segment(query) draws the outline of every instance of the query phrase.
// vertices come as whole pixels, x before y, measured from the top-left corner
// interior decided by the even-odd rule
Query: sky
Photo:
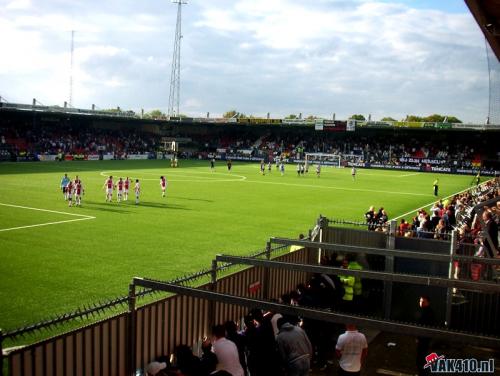
[[[425,116],[436,113],[456,116],[464,122],[484,123],[488,112],[488,71],[484,37],[463,0],[214,0],[190,0],[182,8],[182,26],[180,112],[193,117],[205,116],[218,117],[231,109],[248,115],[278,118],[293,114],[320,116],[345,120],[353,114],[362,114],[375,120],[389,116],[399,120],[409,115]],[[45,105],[61,105],[70,98],[70,76],[72,76],[72,106],[89,109],[94,103],[99,109],[116,108],[135,111],[159,109],[167,113],[177,10],[177,5],[167,0],[130,1],[126,0],[0,0],[0,34],[2,38],[0,65],[0,96],[13,103],[31,103],[33,98]],[[75,30],[73,64],[71,71],[71,30]]]

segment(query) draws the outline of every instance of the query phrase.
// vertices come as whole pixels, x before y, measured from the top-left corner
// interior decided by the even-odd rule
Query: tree
[[[448,120],[447,118],[448,123],[462,123],[462,121],[456,117],[454,116],[448,116]]]
[[[385,117],[380,120],[383,121],[393,122],[397,121],[397,120],[391,117]]]
[[[320,118],[314,115],[308,115],[310,116],[306,117],[306,120],[314,120]]]
[[[164,119],[166,118],[166,114],[161,111],[162,110],[156,109],[144,114],[144,117],[150,119]]]
[[[291,114],[287,116],[286,115],[285,119],[298,119],[298,116],[294,114]]]
[[[423,118],[415,115],[407,115],[406,119],[403,121],[410,122],[423,122],[424,120]]]
[[[360,114],[354,114],[356,115],[352,115],[350,118],[350,119],[363,121],[366,120],[364,116]]]
[[[223,114],[223,118],[229,119],[230,118],[243,118],[247,117],[245,114],[237,112],[236,110],[231,110],[229,111],[228,111]],[[252,117],[251,115],[250,117]]]
[[[428,116],[423,119],[424,121],[429,122],[444,122],[445,117],[441,115],[437,114],[433,114],[433,115]]]

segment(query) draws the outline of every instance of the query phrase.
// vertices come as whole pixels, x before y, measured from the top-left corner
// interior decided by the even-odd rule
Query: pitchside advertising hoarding
[[[423,165],[419,166],[413,165],[394,165],[378,163],[351,162],[347,162],[348,167],[372,168],[379,169],[398,170],[407,171],[430,172],[445,173],[458,174],[475,175],[479,173],[484,176],[500,176],[500,171],[491,169],[467,168],[448,167],[444,166]]]
[[[342,132],[346,131],[347,123],[348,122],[342,121],[329,120],[321,119],[315,119],[315,130],[318,131],[340,132]]]

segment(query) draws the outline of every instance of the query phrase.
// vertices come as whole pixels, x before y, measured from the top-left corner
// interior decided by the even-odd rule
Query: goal
[[[305,161],[307,165],[315,165],[319,164],[325,166],[330,166],[338,168],[342,167],[341,166],[341,156],[336,154],[320,153],[305,153]]]
[[[178,142],[174,141],[173,141],[170,139],[162,139],[163,146],[163,150],[166,152],[171,152],[176,153],[179,151]]]
[[[359,166],[363,164],[364,159],[363,155],[353,154],[343,154],[342,157],[342,164],[345,166]]]

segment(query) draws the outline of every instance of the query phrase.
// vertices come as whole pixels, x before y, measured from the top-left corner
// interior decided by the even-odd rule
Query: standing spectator
[[[340,280],[342,283],[344,290],[344,294],[342,298],[342,306],[344,310],[350,312],[352,309],[354,294],[355,277],[351,275],[339,275]],[[342,264],[342,268],[347,269],[349,263],[347,257]]]
[[[202,372],[200,359],[192,353],[192,351],[190,347],[186,345],[178,345],[175,350],[176,360],[176,364],[183,376],[198,376]]]
[[[244,372],[239,360],[238,350],[235,344],[231,341],[225,338],[225,327],[221,325],[217,325],[213,327],[212,333],[216,340],[213,343],[213,351],[216,355],[218,360],[217,370],[223,370],[229,372],[233,376],[244,376]]]
[[[283,317],[278,320],[279,333],[277,337],[277,342],[280,355],[285,365],[287,376],[305,376],[309,374],[310,364],[310,360],[312,356],[312,346],[305,332],[300,328],[289,323]]]
[[[421,325],[425,325],[429,326],[435,325],[435,318],[434,313],[430,304],[430,299],[427,295],[422,295],[419,300],[419,308],[417,312],[417,323]],[[429,351],[431,339],[427,337],[417,337],[416,341],[417,345],[416,364],[418,372],[418,375],[426,375],[427,370],[423,368],[426,363],[425,357],[429,354]]]
[[[245,337],[237,331],[237,324],[233,321],[228,321],[224,324],[226,331],[226,338],[231,341],[234,342],[238,350],[239,360],[242,367],[246,376],[247,372],[247,368],[245,354]]]
[[[375,221],[376,223],[374,208],[372,205],[369,209],[365,214],[366,223],[368,224],[368,229],[374,231],[375,229]]]
[[[341,376],[360,375],[361,368],[367,356],[368,350],[368,344],[365,335],[358,331],[355,325],[351,324],[347,324],[345,333],[339,336],[336,346],[336,354],[339,359],[339,370],[338,375]]]
[[[495,257],[497,254],[499,241],[498,243],[498,225],[492,218],[492,213],[489,211],[483,211],[482,218],[485,223],[485,230],[488,234],[491,239],[491,245],[487,239],[485,243],[488,253],[490,257]]]

